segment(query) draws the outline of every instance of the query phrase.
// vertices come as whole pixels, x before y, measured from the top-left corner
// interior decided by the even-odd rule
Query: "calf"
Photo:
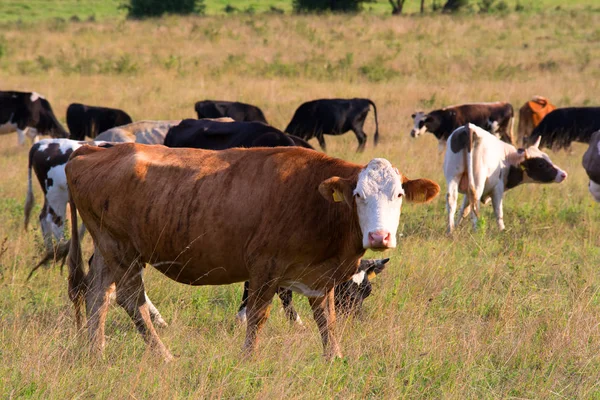
[[[6,134],[16,131],[18,135],[18,144],[23,146],[26,136],[30,138],[32,142],[37,142],[37,135],[48,135],[59,138],[68,137],[68,134],[56,118],[51,107],[49,102],[43,97],[35,92],[0,91],[0,134]]]
[[[588,148],[584,154],[582,161],[582,164],[589,178],[589,184],[588,188],[595,201],[600,202],[600,131],[596,131],[591,137]]]
[[[535,127],[537,127],[541,121],[545,116],[556,108],[556,107],[545,98],[541,96],[534,96],[531,100],[527,102],[520,108],[519,113],[518,136],[516,145],[524,145],[525,138],[529,137]]]
[[[444,163],[444,173],[447,183],[448,234],[454,231],[454,219],[458,193],[466,194],[459,215],[459,221],[470,213],[472,221],[475,228],[479,212],[479,201],[484,201],[491,197],[497,222],[500,230],[504,230],[502,203],[504,191],[525,183],[548,183],[555,182],[560,183],[566,179],[567,173],[554,165],[546,154],[539,150],[539,140],[533,145],[525,149],[517,149],[508,143],[504,143],[488,132],[472,124],[468,124],[453,132],[448,141]]]
[[[357,273],[353,275],[349,281],[337,284],[334,290],[334,296],[336,313],[344,315],[357,314],[361,311],[362,304],[365,299],[370,296],[372,289],[370,281],[385,268],[385,264],[389,261],[389,258],[379,260],[361,260]],[[278,288],[277,293],[282,302],[283,308],[289,320],[293,323],[297,323],[303,325],[299,316],[292,304],[292,291],[286,289]],[[249,281],[244,282],[244,290],[241,305],[235,318],[240,322],[245,323],[247,320],[247,305],[248,301]]]
[[[495,134],[499,134],[501,139],[507,143],[513,143],[513,134],[514,114],[512,104],[504,102],[496,102],[492,103],[478,103],[450,106],[442,109],[434,110],[426,114],[421,111],[411,115],[415,123],[409,135],[415,138],[428,132],[432,133],[438,140],[440,149],[444,148],[449,137],[453,131],[462,126],[469,123],[491,130]]]
[[[302,139],[286,134],[271,126],[260,122],[226,122],[206,119],[201,120],[185,119],[178,125],[171,128],[167,134],[164,143],[166,147],[183,147],[216,150],[220,150],[238,147],[281,147],[298,146],[312,149],[312,146]]]
[[[334,135],[340,135],[351,130],[355,133],[359,143],[357,151],[363,151],[368,138],[363,129],[364,123],[371,106],[373,106],[376,128],[374,136],[374,145],[377,145],[379,138],[377,114],[375,103],[369,99],[354,98],[352,99],[319,99],[303,103],[296,111],[292,119],[285,130],[286,133],[297,136],[307,141],[316,136],[322,149],[326,152],[325,134]]]
[[[67,123],[70,133],[70,139],[83,141],[86,137],[94,138],[99,134],[111,128],[123,125],[130,124],[132,121],[131,117],[125,112],[119,109],[84,105],[79,103],[71,103],[67,109],[66,117]]]
[[[262,111],[259,107],[245,103],[225,101],[203,100],[196,103],[194,107],[198,117],[198,119],[213,118],[229,117],[236,121],[245,122],[255,121],[268,124]]]
[[[117,303],[125,308],[149,346],[168,360],[173,357],[157,335],[149,316],[141,274],[146,262],[177,282],[194,285],[222,285],[249,280],[247,331],[244,348],[248,353],[255,348],[258,334],[267,318],[271,301],[280,286],[308,296],[327,356],[341,356],[334,331],[335,315],[333,288],[337,283],[347,281],[355,274],[366,249],[383,250],[395,247],[402,201],[426,202],[439,193],[438,184],[426,179],[409,180],[385,159],[374,159],[364,167],[301,148],[275,148],[231,149],[220,151],[181,149],[125,143],[111,148],[84,146],[73,153],[66,167],[73,227],[77,226],[77,210],[93,238],[96,251],[88,273],[84,273],[78,232],[74,229],[69,254],[69,294],[75,305],[78,325],[82,323],[80,307],[85,302],[88,319],[87,324],[93,349],[101,351],[104,346],[104,327],[109,293],[116,289]]]
[[[170,128],[179,124],[181,120],[152,121],[148,120],[142,120],[126,125],[115,127],[103,132],[96,137],[96,141],[119,142],[119,143],[130,142],[134,142],[142,144],[164,144],[165,138]]]
[[[546,115],[537,127],[533,131],[530,137],[529,141],[533,143],[541,138],[541,146],[557,150],[569,147],[573,141],[585,143],[589,143],[592,133],[600,129],[600,107],[572,107],[568,108],[558,108]]]

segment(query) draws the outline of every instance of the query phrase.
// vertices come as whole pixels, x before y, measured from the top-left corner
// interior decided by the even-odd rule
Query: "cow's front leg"
[[[504,189],[504,185],[500,181],[494,189],[492,195],[492,200],[494,211],[499,229],[501,231],[505,230],[505,226],[503,220],[503,209],[502,205]]]
[[[334,290],[332,287],[323,297],[309,298],[309,302],[313,311],[313,315],[319,329],[321,335],[325,358],[329,359],[337,357],[341,358],[342,356],[338,341],[335,336],[335,327],[336,317],[334,303]]]
[[[25,142],[26,134],[28,128],[26,128],[23,130],[17,128],[17,132],[18,138],[17,136],[18,144],[19,146],[23,146]]]

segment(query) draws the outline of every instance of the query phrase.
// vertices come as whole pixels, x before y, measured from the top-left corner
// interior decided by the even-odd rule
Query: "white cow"
[[[500,140],[490,133],[473,124],[468,124],[455,130],[449,138],[444,161],[444,173],[447,183],[447,191],[448,233],[452,233],[455,226],[454,220],[459,192],[466,194],[459,215],[459,222],[471,212],[472,223],[476,226],[479,213],[479,202],[491,198],[499,229],[504,230],[502,203],[504,191],[524,183],[540,183],[563,182],[567,177],[567,173],[554,165],[546,154],[539,150],[539,139],[534,145],[524,149],[517,149],[513,146]]]

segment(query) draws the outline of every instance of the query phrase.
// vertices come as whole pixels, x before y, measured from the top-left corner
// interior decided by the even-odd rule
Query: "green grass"
[[[506,15],[394,17],[375,15],[336,16],[249,15],[194,17],[168,17],[148,21],[100,20],[96,22],[45,21],[4,25],[0,37],[0,81],[3,89],[36,90],[47,97],[61,122],[70,103],[77,102],[123,108],[136,120],[194,117],[193,102],[206,98],[244,101],[260,106],[273,126],[285,127],[299,103],[320,97],[369,97],[377,103],[381,141],[377,149],[372,146],[373,119],[370,113],[364,130],[370,135],[365,153],[355,154],[356,140],[352,134],[326,138],[330,155],[362,164],[375,157],[386,157],[410,178],[425,177],[439,181],[443,193],[428,206],[403,206],[398,249],[385,254],[392,260],[375,282],[362,319],[340,319],[338,332],[345,358],[329,363],[322,358],[320,339],[305,299],[294,297],[307,329],[289,328],[277,301],[260,339],[258,352],[248,360],[240,356],[245,330],[233,322],[242,284],[219,287],[192,287],[176,284],[149,267],[145,273],[147,292],[170,325],[158,333],[178,359],[166,366],[148,351],[124,311],[112,306],[107,319],[107,345],[104,359],[92,360],[87,353],[86,332],[76,332],[65,277],[57,267],[39,271],[29,283],[24,280],[41,253],[41,239],[36,217],[41,207],[41,191],[34,181],[37,202],[29,232],[21,227],[27,175],[27,148],[17,148],[15,134],[1,136],[0,150],[0,398],[303,398],[424,398],[481,399],[504,398],[600,398],[600,344],[600,207],[590,199],[581,160],[585,145],[575,144],[572,152],[548,153],[570,176],[563,184],[522,186],[505,193],[505,232],[498,233],[490,207],[483,207],[479,233],[464,223],[453,239],[445,237],[443,158],[432,135],[410,139],[411,113],[469,101],[509,100],[516,108],[538,93],[559,106],[600,104],[600,29],[600,14],[577,9],[543,13],[513,13]],[[84,258],[90,257],[91,243],[88,236],[84,243]]]
[[[126,4],[126,0],[2,0],[0,4],[0,22],[29,21],[37,21],[57,18],[66,19],[75,18],[81,20],[93,19],[124,18],[126,14],[126,10],[119,6]],[[270,12],[272,7],[287,13],[292,13],[292,0],[205,0],[206,12],[209,15],[225,14],[225,8],[229,5],[237,10],[234,12],[249,13],[259,13]],[[599,7],[596,0],[579,0],[571,2],[567,2],[560,0],[543,0],[539,1],[525,0],[504,0],[510,11],[515,9],[516,4],[523,6],[525,11],[534,12],[545,10],[552,10],[558,7],[562,9],[592,9],[597,11]],[[377,0],[364,4],[364,12],[386,15],[391,13],[391,7],[387,0]],[[419,13],[420,1],[414,0],[407,0],[403,13],[410,14]],[[426,0],[426,11],[431,11],[431,0]],[[473,10],[477,10],[477,1],[472,0]]]

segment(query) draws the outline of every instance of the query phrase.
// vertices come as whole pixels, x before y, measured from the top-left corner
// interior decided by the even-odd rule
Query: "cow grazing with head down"
[[[571,107],[567,108],[558,108],[546,115],[540,123],[533,131],[528,141],[532,143],[541,139],[540,146],[550,148],[557,150],[564,148],[569,148],[572,142],[589,143],[592,134],[600,129],[600,107]]]
[[[194,108],[199,119],[228,117],[240,122],[248,122],[255,121],[267,124],[264,114],[260,108],[256,106],[239,102],[204,100],[196,103]]]
[[[444,173],[447,183],[448,233],[453,233],[458,193],[466,194],[459,215],[459,222],[470,213],[474,227],[476,227],[479,211],[479,203],[491,197],[499,229],[504,231],[502,200],[505,191],[524,183],[560,183],[566,179],[567,173],[554,165],[546,154],[539,150],[539,141],[526,149],[517,149],[513,146],[498,139],[490,133],[472,124],[468,124],[453,132],[448,141],[444,163]]]
[[[96,137],[96,141],[117,142],[119,143],[132,142],[143,144],[164,144],[165,138],[170,128],[179,124],[182,120],[171,120],[159,121],[144,120],[131,123],[126,125],[115,127],[103,132]]]
[[[513,135],[514,113],[512,104],[504,102],[495,102],[491,103],[476,103],[451,106],[440,109],[434,110],[426,114],[423,112],[418,112],[412,115],[414,125],[410,133],[411,137],[415,138],[428,132],[432,133],[438,139],[440,150],[444,148],[449,137],[454,130],[468,123],[476,125],[489,130],[493,133],[499,135],[501,139],[507,143],[513,143]]]
[[[371,106],[373,107],[376,127],[374,135],[374,145],[377,145],[379,138],[376,104],[369,99],[355,98],[352,99],[320,99],[306,102],[299,106],[290,122],[285,130],[286,133],[299,137],[307,141],[314,137],[317,139],[322,149],[326,152],[325,134],[334,135],[340,135],[352,130],[355,134],[359,143],[357,151],[363,151],[368,138],[363,129],[364,123]]]
[[[589,178],[589,183],[588,188],[595,201],[600,202],[600,130],[592,134],[590,139],[589,146],[584,155],[582,160],[582,164]]]
[[[48,135],[59,138],[68,137],[68,134],[63,127],[57,120],[49,103],[44,97],[35,92],[0,91],[0,134],[4,134],[11,133],[16,131],[18,135],[18,144],[22,146],[25,142],[25,136],[29,137],[33,142],[37,142],[37,135]]]
[[[180,147],[219,150],[240,147],[250,148],[255,147],[286,147],[295,146],[313,149],[306,141],[292,135],[287,135],[272,126],[259,122],[243,122],[206,119],[201,120],[185,119],[178,125],[170,128],[163,144],[168,147]]]
[[[541,96],[534,96],[531,100],[527,102],[520,108],[519,113],[518,135],[516,143],[518,145],[524,145],[524,141],[532,132],[534,128],[538,126],[541,121],[545,116],[556,108],[556,107],[545,98]]]
[[[79,103],[71,103],[67,109],[66,116],[67,123],[70,133],[70,139],[84,141],[85,137],[94,138],[103,132],[115,127],[132,123],[131,117],[124,111],[119,109],[84,105]]]
[[[96,251],[88,273],[84,273],[78,233],[74,230],[69,253],[69,294],[75,305],[77,320],[81,326],[80,306],[85,302],[88,319],[87,324],[93,348],[101,352],[104,345],[104,323],[107,310],[107,294],[116,289],[117,302],[127,311],[147,343],[167,360],[173,358],[157,334],[149,317],[141,274],[146,262],[177,282],[193,285],[218,285],[249,281],[247,333],[244,348],[249,353],[255,348],[258,334],[267,318],[271,301],[280,286],[306,295],[309,299],[327,356],[341,356],[334,330],[335,318],[333,286],[350,279],[356,272],[366,249],[383,250],[396,247],[396,235],[403,200],[426,203],[439,193],[439,185],[427,179],[409,180],[385,159],[374,159],[364,167],[301,148],[262,148],[215,151],[192,149],[176,149],[127,143],[106,149],[86,145],[74,152],[66,167],[71,207],[78,212],[94,240]],[[75,211],[72,226],[77,224]]]
[[[363,301],[371,295],[372,289],[371,280],[385,269],[385,265],[390,258],[373,260],[367,259],[361,259],[358,271],[350,280],[337,284],[334,289],[334,295],[335,309],[337,314],[348,315],[355,315],[361,312]],[[292,304],[292,291],[287,289],[278,288],[277,293],[282,303],[283,308],[290,322],[303,325],[302,321]],[[244,324],[247,320],[247,305],[248,301],[249,281],[244,282],[244,291],[242,297],[242,301],[235,319]]]

